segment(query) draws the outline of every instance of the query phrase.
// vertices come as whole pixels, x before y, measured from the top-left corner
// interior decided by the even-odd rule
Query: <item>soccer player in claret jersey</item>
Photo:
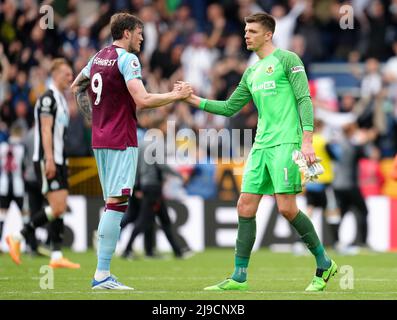
[[[246,17],[245,36],[247,48],[255,52],[260,60],[246,70],[237,88],[227,101],[216,101],[204,99],[192,94],[186,101],[210,113],[231,116],[240,110],[252,99],[257,107],[259,115],[255,141],[246,164],[242,184],[241,194],[237,203],[238,219],[238,231],[235,255],[235,269],[231,277],[218,284],[205,288],[205,290],[244,290],[248,289],[247,278],[247,269],[256,234],[256,223],[255,218],[259,203],[264,194],[275,195],[279,211],[295,229],[316,259],[317,268],[314,278],[306,289],[308,291],[323,291],[330,277],[336,273],[337,265],[327,255],[309,218],[297,207],[296,196],[302,189],[299,168],[292,159],[292,155],[295,150],[300,150],[303,157],[309,167],[317,163],[312,144],[313,118],[313,108],[308,87],[308,82],[303,64],[296,54],[273,46],[272,39],[275,28],[275,19],[267,13],[257,13]]]
[[[136,109],[159,107],[188,97],[193,92],[188,85],[178,86],[174,85],[173,91],[162,94],[152,94],[147,92],[141,80],[141,68],[140,63],[135,53],[139,52],[143,36],[143,23],[133,15],[126,13],[117,13],[112,16],[110,24],[111,32],[114,41],[112,45],[105,47],[92,57],[86,66],[75,80],[72,86],[78,105],[81,111],[88,119],[92,119],[92,144],[97,165],[104,198],[106,205],[98,227],[97,267],[92,284],[92,289],[102,289],[131,290],[131,288],[118,282],[114,276],[110,274],[110,264],[120,233],[120,224],[123,214],[126,210],[129,196],[131,195],[135,177],[137,162],[137,128]]]

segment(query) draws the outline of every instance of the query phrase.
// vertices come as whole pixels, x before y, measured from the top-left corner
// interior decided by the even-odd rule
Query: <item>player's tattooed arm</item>
[[[87,121],[91,121],[92,117],[92,106],[90,98],[88,94],[87,89],[90,84],[90,79],[87,77],[82,73],[80,73],[71,86],[75,97],[77,105],[81,113],[83,114]]]

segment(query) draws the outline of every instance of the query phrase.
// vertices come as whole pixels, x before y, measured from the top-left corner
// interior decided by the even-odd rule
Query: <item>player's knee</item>
[[[287,207],[279,207],[279,211],[288,221],[292,221],[295,217],[297,213],[297,210],[293,208]]]
[[[52,209],[52,215],[56,218],[60,217],[66,210],[67,206],[66,207],[66,203],[60,202],[61,203],[54,204],[51,209]]]
[[[251,217],[255,216],[256,212],[256,209],[252,203],[250,203],[244,199],[242,198],[240,198],[238,202],[237,207],[238,215],[242,217]]]

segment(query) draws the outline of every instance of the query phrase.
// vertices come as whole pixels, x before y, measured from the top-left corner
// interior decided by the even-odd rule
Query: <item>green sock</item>
[[[255,217],[249,218],[239,217],[238,228],[238,234],[236,242],[235,263],[235,269],[233,274],[231,278],[236,281],[241,282],[246,281],[247,275],[247,269],[250,257],[251,251],[255,241],[256,235],[256,221]]]
[[[331,260],[327,255],[324,248],[321,243],[310,219],[300,210],[297,215],[290,223],[295,229],[298,233],[303,241],[314,256],[316,260],[317,268],[322,269],[328,269],[331,264]]]

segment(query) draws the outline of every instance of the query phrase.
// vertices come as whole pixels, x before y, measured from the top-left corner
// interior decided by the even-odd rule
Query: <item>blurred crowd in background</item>
[[[255,62],[255,55],[245,49],[244,34],[244,17],[259,11],[269,11],[276,19],[275,46],[296,52],[305,64],[309,79],[316,117],[324,122],[325,127],[322,133],[328,142],[338,144],[348,140],[365,147],[363,156],[378,161],[382,158],[394,156],[397,150],[397,0],[357,0],[347,1],[325,0],[225,0],[221,1],[199,0],[154,0],[72,1],[1,0],[0,8],[0,142],[7,141],[11,127],[16,126],[22,128],[24,137],[34,124],[33,110],[37,98],[45,91],[49,81],[48,74],[51,58],[63,56],[68,59],[77,75],[96,51],[112,42],[109,25],[111,14],[124,10],[139,16],[144,23],[144,45],[139,57],[142,65],[143,77],[148,92],[165,92],[171,90],[175,81],[182,80],[191,83],[197,94],[212,99],[226,99],[237,85],[246,67]],[[188,128],[196,132],[201,129],[252,129],[254,138],[257,121],[256,106],[250,103],[238,114],[231,118],[212,115],[196,109],[183,102],[137,115],[142,129],[151,128],[153,121],[166,118],[176,122],[176,130]],[[91,156],[89,125],[78,111],[72,95],[67,93],[71,119],[66,153],[71,157]],[[338,92],[335,79],[315,77],[311,66],[320,64],[345,64],[347,72],[358,81],[356,86]],[[54,28],[43,29],[40,25],[40,7],[50,5],[54,10]],[[354,10],[353,29],[341,29],[341,5],[351,5]],[[199,193],[208,190],[192,182],[192,189]],[[215,191],[203,197],[212,197],[216,195]]]

